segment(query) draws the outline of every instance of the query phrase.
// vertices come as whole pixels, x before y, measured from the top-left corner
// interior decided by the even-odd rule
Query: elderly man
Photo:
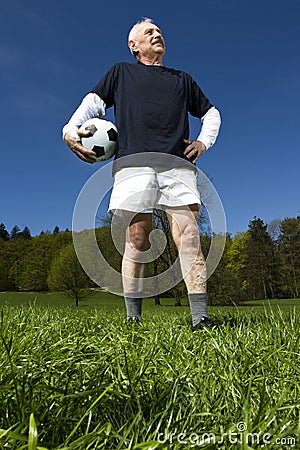
[[[163,65],[163,58],[166,50],[164,38],[160,29],[151,19],[145,18],[133,26],[128,36],[128,46],[137,63],[118,63],[113,66],[84,99],[63,129],[64,140],[74,153],[83,161],[93,163],[93,152],[83,147],[80,138],[89,133],[78,129],[87,119],[105,114],[105,109],[114,106],[115,119],[119,134],[117,150],[114,163],[114,185],[111,196],[109,210],[116,213],[122,212],[128,226],[127,239],[122,265],[123,288],[128,320],[138,322],[142,320],[143,277],[145,262],[139,256],[149,249],[149,237],[152,227],[152,208],[158,207],[164,210],[168,217],[173,238],[178,250],[183,277],[187,288],[192,319],[192,330],[208,327],[214,327],[214,322],[208,317],[205,262],[201,249],[197,222],[201,203],[196,181],[197,175],[195,164],[198,159],[216,140],[221,122],[219,112],[210,102],[190,75],[182,71],[169,68]],[[188,114],[199,118],[203,124],[197,140],[189,140]],[[163,155],[172,155],[171,162],[162,164]],[[142,153],[144,157],[142,165],[138,156]],[[194,258],[189,257],[196,249],[196,254]],[[133,180],[138,176],[138,183]]]

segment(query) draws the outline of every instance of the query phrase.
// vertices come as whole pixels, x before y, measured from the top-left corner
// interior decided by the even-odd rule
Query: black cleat
[[[192,332],[203,329],[211,329],[209,330],[215,329],[217,328],[217,324],[211,319],[208,317],[203,316],[199,322],[194,326],[192,324]]]
[[[127,322],[129,325],[133,325],[135,324],[140,325],[142,321],[136,316],[131,316],[133,317],[128,317]]]

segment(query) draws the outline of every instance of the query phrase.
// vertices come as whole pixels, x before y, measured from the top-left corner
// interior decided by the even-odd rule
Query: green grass
[[[175,450],[191,448],[222,449],[261,449],[265,439],[265,448],[299,448],[299,313],[299,301],[262,302],[261,305],[241,308],[210,308],[211,315],[222,322],[218,330],[191,333],[188,307],[174,308],[170,299],[164,301],[165,306],[155,307],[150,299],[145,302],[144,323],[139,327],[128,327],[124,322],[124,307],[121,299],[104,294],[89,300],[79,308],[54,306],[68,304],[58,296],[43,294],[2,294],[0,296],[0,386],[0,449],[51,449],[80,450],[103,449],[166,449]],[[21,296],[26,306],[16,305]]]
[[[46,292],[42,293],[32,292],[0,292],[0,306],[31,306],[60,307],[75,307],[74,300],[65,297],[60,293]],[[96,294],[83,301],[80,302],[80,308],[89,308],[114,311],[119,310],[124,310],[124,302],[122,298],[116,295],[105,292],[96,292]],[[266,307],[276,310],[279,306],[281,310],[288,311],[296,309],[300,313],[300,299],[275,299],[273,300],[258,300],[245,302],[237,308],[241,311],[247,306],[246,310],[249,311],[248,307],[254,307],[256,312],[260,311],[264,312]],[[145,311],[149,309],[155,311],[157,309],[154,303],[154,299],[145,299],[143,305]],[[161,298],[162,308],[168,307],[168,312],[170,307],[173,309],[174,298]],[[234,311],[237,309],[231,306],[221,307],[211,307],[211,311]],[[183,306],[188,308],[188,301],[186,297],[182,301]]]
[[[31,292],[0,292],[0,305],[13,306],[28,306],[33,305],[37,306],[54,307],[71,307],[75,306],[75,301],[65,297],[60,293],[48,292],[41,293]],[[81,302],[80,303],[80,307],[88,307],[115,310],[116,308],[123,308],[123,301],[121,297],[108,293],[100,292],[96,292],[96,294]]]

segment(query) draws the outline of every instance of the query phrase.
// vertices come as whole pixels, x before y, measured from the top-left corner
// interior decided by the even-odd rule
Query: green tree
[[[246,275],[247,260],[248,260],[246,251],[247,243],[249,236],[249,232],[237,232],[229,246],[227,242],[226,249],[226,271],[229,275],[229,279],[231,280],[231,289],[233,292],[233,301],[238,302],[246,299],[250,296],[249,289],[249,282]]]
[[[63,232],[55,235],[43,233],[31,239],[30,243],[30,247],[26,254],[22,263],[22,269],[20,275],[20,282],[24,289],[34,291],[44,291],[48,290],[48,284],[47,280],[52,260],[55,255],[59,255],[60,249],[72,242],[72,236],[70,232]]]
[[[53,230],[53,235],[57,235],[59,232],[60,231],[58,226],[55,226]]]
[[[20,229],[16,224],[12,229],[10,235],[10,239],[15,239],[19,237],[20,235]]]
[[[270,222],[269,222],[267,226],[267,230],[273,242],[276,244],[278,240],[281,231],[280,229],[282,220],[278,218],[277,218],[275,219],[274,219]]]
[[[53,259],[48,278],[48,284],[51,290],[60,291],[66,296],[75,300],[76,307],[77,305],[78,307],[79,301],[91,296],[94,292],[90,289],[91,283],[89,279],[83,270],[78,260],[78,259],[72,243],[62,248],[58,256]]]
[[[224,251],[220,261],[214,272],[208,280],[208,299],[210,305],[226,305],[239,304],[243,298],[241,283],[239,283],[236,271],[232,270],[232,254],[231,250],[233,247],[233,240],[227,233],[226,238]]]
[[[287,218],[282,221],[280,225],[280,234],[278,240],[278,248],[280,260],[281,290],[287,295],[291,297],[299,297],[300,285],[300,215],[296,218]]]
[[[20,282],[24,289],[34,291],[46,291],[48,288],[47,279],[48,273],[53,255],[53,244],[54,236],[43,234],[32,239],[30,245],[30,249],[25,256],[22,263],[22,270],[20,274]]]
[[[8,241],[10,238],[10,236],[7,230],[6,229],[5,225],[2,223],[0,223],[0,239],[3,239],[3,241]]]
[[[121,255],[115,245],[111,233],[111,226],[105,226],[96,229],[95,232],[97,243],[102,254],[104,258],[113,269],[120,272],[121,264]],[[119,250],[122,252],[125,250],[123,248]]]
[[[19,232],[19,237],[22,237],[24,239],[30,239],[32,238],[30,230],[26,225],[23,230]]]
[[[20,235],[17,237],[12,238],[8,241],[3,243],[4,245],[1,246],[0,252],[2,261],[4,261],[7,268],[8,278],[8,282],[10,289],[17,290],[23,290],[22,279],[22,272],[24,268],[24,260],[26,256],[30,251],[31,244],[31,240],[25,239]]]
[[[245,248],[246,254],[246,262],[245,273],[251,294],[251,299],[271,298],[275,298],[277,277],[275,255],[275,246],[267,230],[267,226],[262,219],[254,217],[254,219],[249,222],[248,237]]]
[[[9,289],[8,273],[7,268],[4,262],[0,260],[0,291],[4,291],[8,289]]]

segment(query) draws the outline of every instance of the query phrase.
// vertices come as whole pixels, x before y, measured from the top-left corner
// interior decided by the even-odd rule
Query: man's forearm
[[[93,93],[88,93],[83,99],[81,103],[74,113],[71,117],[68,123],[64,126],[62,131],[63,137],[69,132],[80,127],[85,121],[94,117],[100,117],[105,115],[106,104],[97,94]]]
[[[197,139],[197,140],[202,142],[206,147],[206,149],[210,148],[215,142],[218,135],[221,123],[221,119],[219,111],[215,107],[211,107],[208,111],[201,119],[202,125],[201,131]]]

